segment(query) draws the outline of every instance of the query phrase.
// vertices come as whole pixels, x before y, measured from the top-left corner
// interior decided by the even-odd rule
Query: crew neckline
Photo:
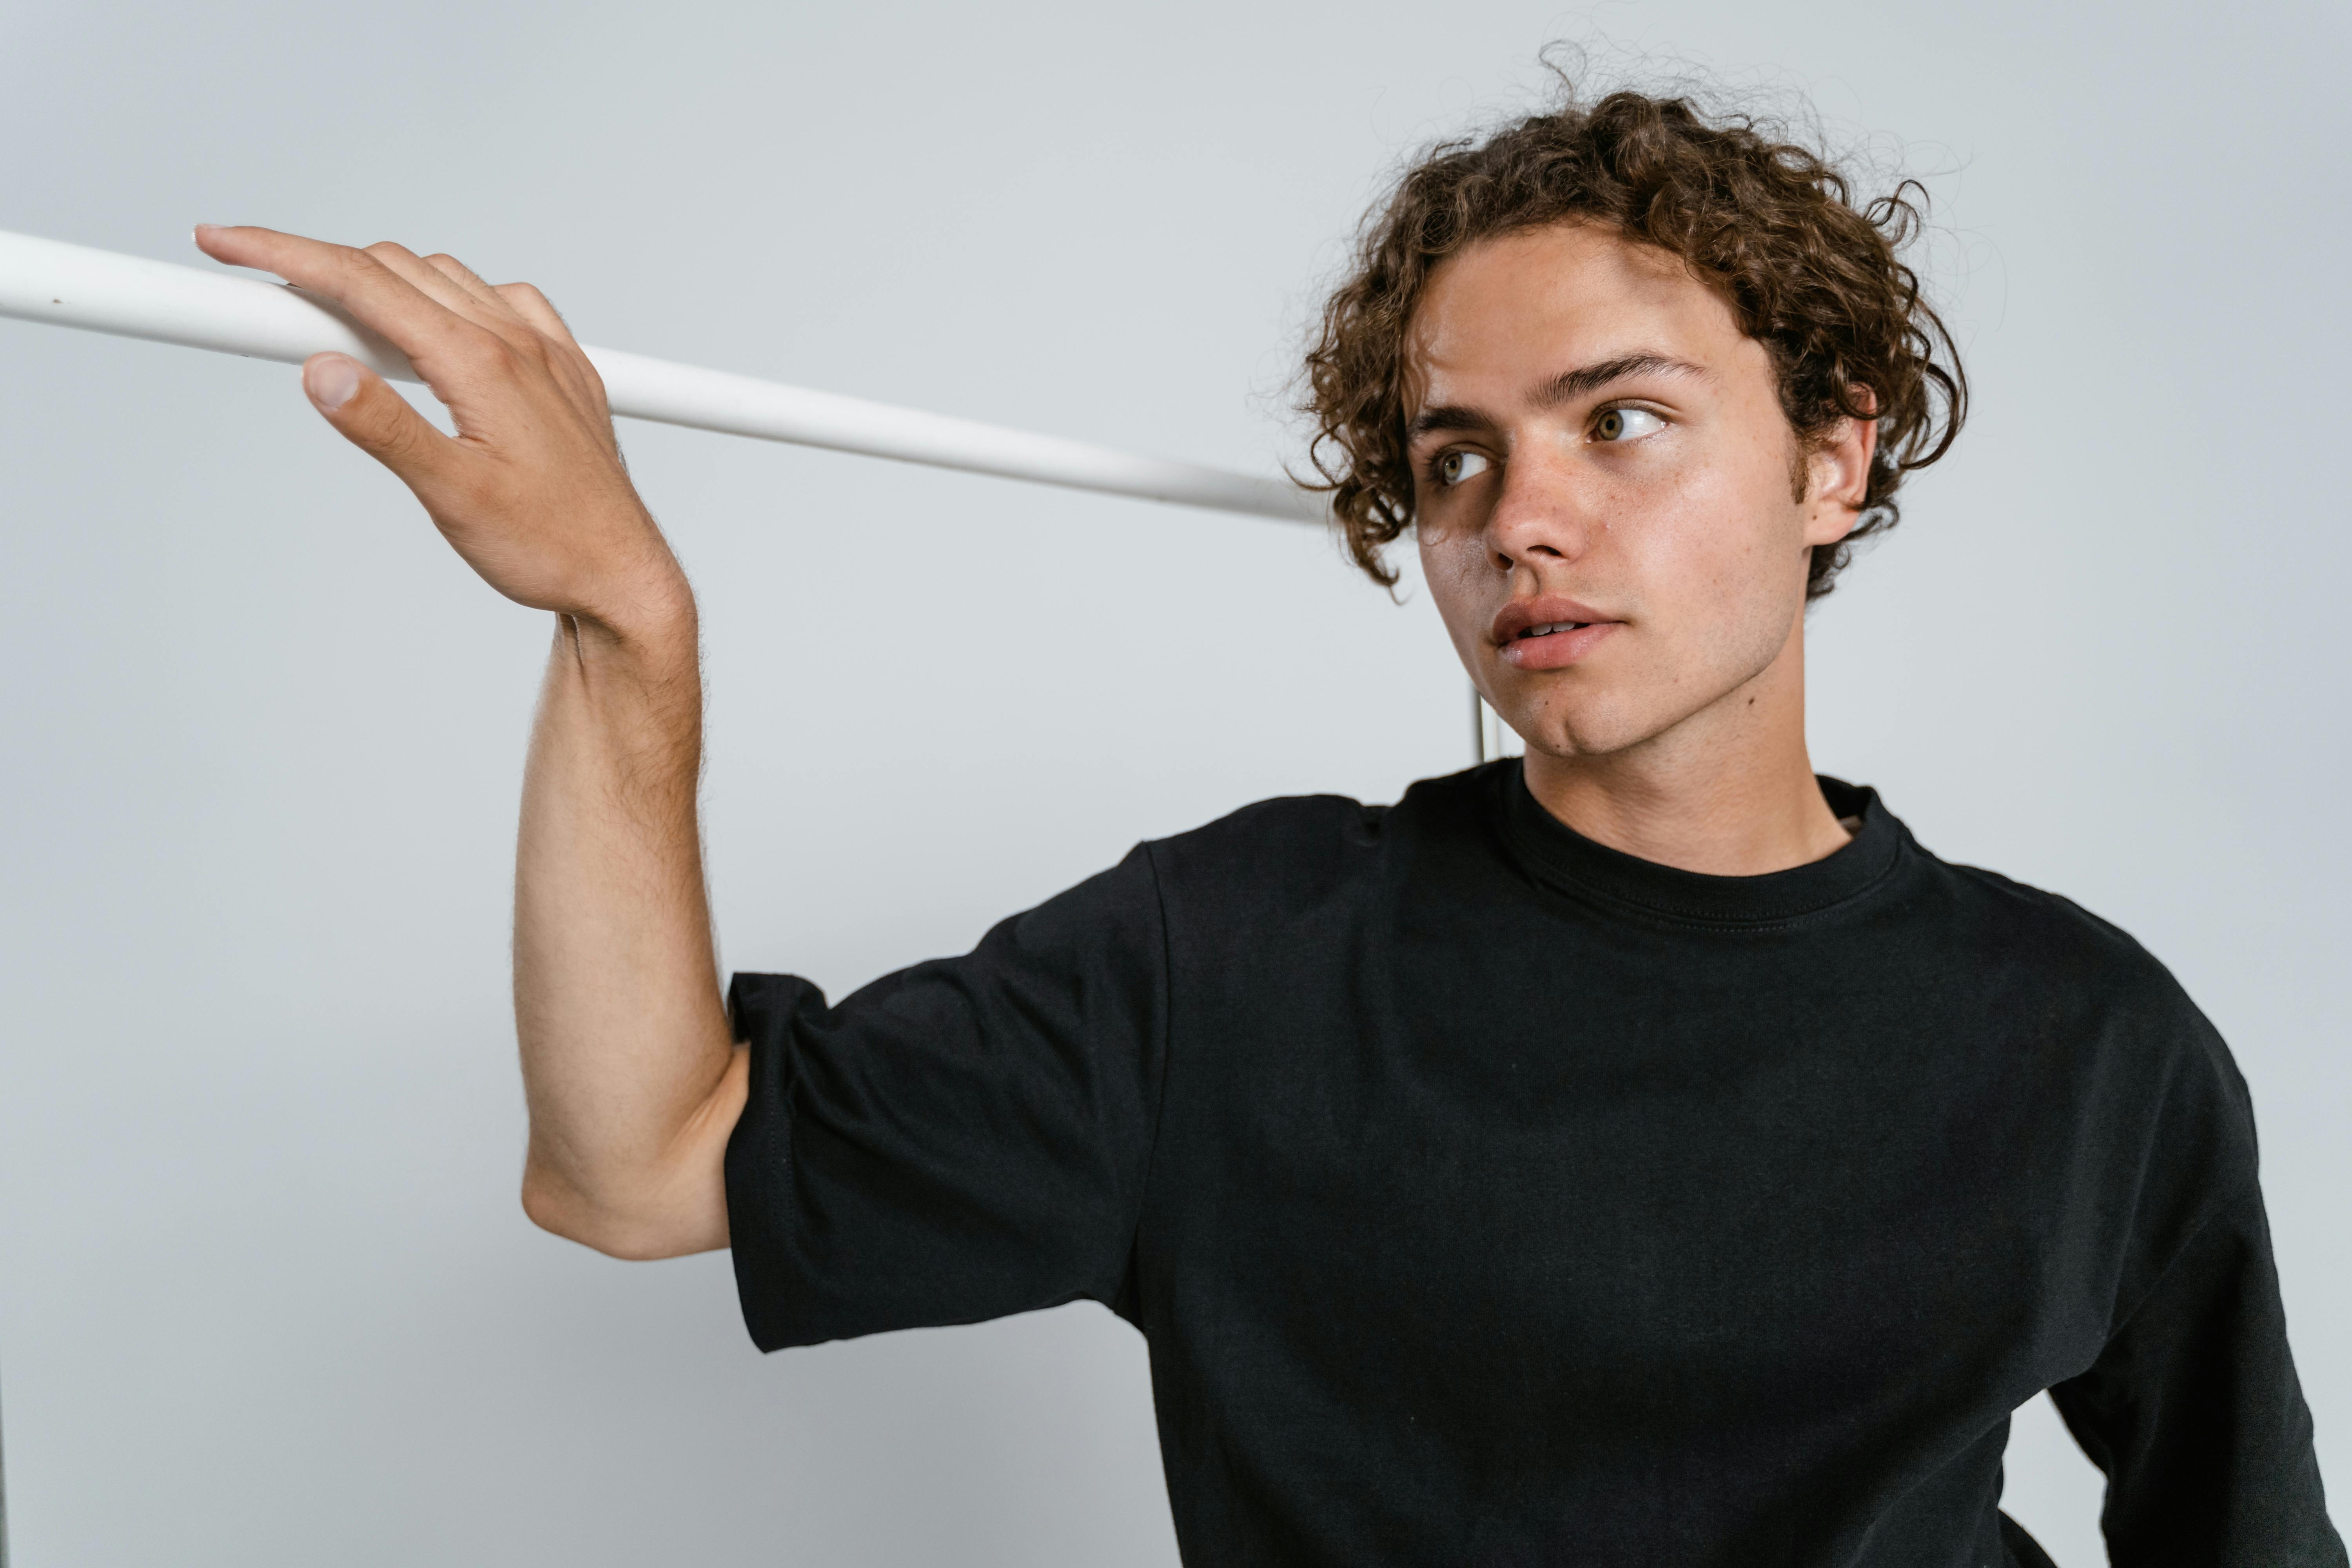
[[[1858,818],[1861,826],[1846,845],[1817,861],[1755,876],[1718,876],[1674,868],[1614,849],[1581,835],[1551,814],[1530,792],[1518,758],[1496,764],[1495,786],[1506,837],[1534,874],[1566,891],[1595,893],[1663,915],[1717,923],[1745,924],[1783,921],[1817,912],[1864,893],[1889,872],[1900,853],[1904,832],[1873,790],[1821,774],[1816,779],[1834,816]]]

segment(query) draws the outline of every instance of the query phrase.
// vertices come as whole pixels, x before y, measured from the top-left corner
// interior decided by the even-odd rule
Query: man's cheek
[[[1471,624],[1479,616],[1485,597],[1480,571],[1484,560],[1475,545],[1457,541],[1453,546],[1422,552],[1424,574],[1445,625],[1458,632],[1475,629]]]

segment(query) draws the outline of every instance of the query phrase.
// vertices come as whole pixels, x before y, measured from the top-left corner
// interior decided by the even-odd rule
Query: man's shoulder
[[[1333,793],[1261,799],[1187,832],[1149,841],[1141,847],[1161,881],[1200,893],[1213,889],[1222,896],[1273,895],[1287,899],[1328,897],[1338,886],[1377,876],[1398,847],[1466,829],[1475,830],[1478,819],[1482,770],[1415,782],[1394,804],[1371,804]]]
[[[1982,867],[1943,860],[1921,851],[1929,878],[1974,940],[1989,946],[1993,955],[2050,972],[2054,978],[2133,981],[2178,991],[2167,968],[2125,929],[2068,897]]]
[[[2155,1149],[2183,1213],[2200,1212],[2213,1191],[2251,1191],[2255,1180],[2253,1107],[2246,1080],[2227,1042],[2166,964],[2119,925],[2064,896],[1981,868],[1933,861],[1936,872],[1966,916],[1958,927],[1967,948],[1956,970],[1980,991],[1975,1003],[2000,1039],[2031,1047],[2018,1058],[2023,1079],[2063,1100],[2052,1084],[2071,1081],[2083,1092],[2079,1103],[2097,1106],[2121,1147]]]
[[[1476,816],[1480,790],[1489,769],[1477,768],[1412,783],[1395,804],[1370,804],[1335,793],[1276,796],[1254,802],[1195,828],[1149,842],[1155,856],[1240,866],[1260,863],[1268,856],[1284,860],[1376,850],[1401,830],[1425,829],[1443,820],[1469,820]]]
[[[1213,889],[1226,895],[1327,880],[1379,852],[1385,839],[1391,808],[1335,794],[1273,797],[1254,802],[1192,829],[1146,843],[1141,847],[1163,886],[1200,894]]]
[[[2238,1081],[2226,1045],[2167,965],[2121,926],[2063,895],[1983,868],[1924,857],[1931,879],[1952,913],[1952,937],[1967,950],[1966,969],[2011,1010],[2028,1008],[2050,1021],[2064,1020],[2083,1041],[2102,1041],[2182,1067],[2193,1063],[2226,1085]]]

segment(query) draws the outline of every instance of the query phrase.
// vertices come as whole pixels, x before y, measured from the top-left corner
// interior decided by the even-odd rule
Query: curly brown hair
[[[1406,335],[1432,274],[1445,258],[1483,239],[1562,221],[1594,222],[1673,253],[1732,306],[1745,331],[1767,347],[1778,373],[1780,401],[1803,450],[1845,418],[1875,418],[1879,435],[1860,521],[1843,541],[1812,549],[1806,597],[1825,595],[1861,540],[1885,532],[1899,519],[1895,495],[1905,476],[1947,453],[1965,416],[1968,384],[1951,335],[1901,256],[1921,231],[1926,193],[1911,179],[1856,209],[1847,174],[1824,153],[1779,124],[1739,112],[1710,116],[1687,100],[1620,89],[1583,106],[1571,91],[1560,108],[1520,120],[1481,142],[1454,141],[1431,148],[1404,172],[1360,230],[1350,272],[1328,298],[1305,365],[1303,409],[1316,423],[1310,454],[1353,561],[1384,586],[1398,580],[1382,552],[1412,524],[1414,484],[1406,452]]]

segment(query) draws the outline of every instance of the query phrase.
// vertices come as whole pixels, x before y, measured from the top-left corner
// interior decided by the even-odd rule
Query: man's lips
[[[1521,669],[1549,669],[1576,662],[1624,624],[1579,602],[1555,596],[1511,602],[1495,618],[1490,634],[1503,661]]]

